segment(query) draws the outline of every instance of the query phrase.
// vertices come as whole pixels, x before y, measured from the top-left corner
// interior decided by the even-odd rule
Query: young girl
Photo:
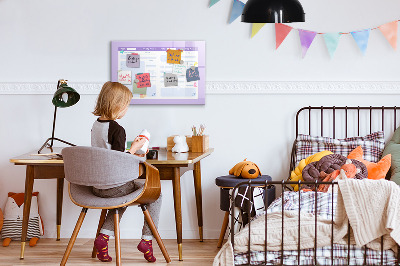
[[[130,101],[133,96],[131,91],[125,86],[117,82],[106,82],[103,86],[97,100],[96,106],[93,114],[100,117],[93,124],[91,132],[91,146],[98,147],[125,152],[125,148],[126,136],[124,128],[118,124],[115,120],[120,119],[125,115],[128,109]],[[95,247],[97,250],[97,256],[99,260],[108,262],[113,260],[108,254],[108,241],[110,236],[114,236],[114,225],[113,216],[116,210],[109,210],[99,235],[94,242]],[[145,185],[139,182],[135,182],[136,176],[132,176],[132,181],[115,187],[93,187],[93,193],[97,196],[105,198],[120,197],[131,193],[139,189]],[[153,255],[152,242],[152,234],[149,226],[145,220],[142,232],[142,239],[137,247],[139,251],[144,252],[144,258],[150,262],[155,262],[156,258]],[[157,201],[147,205],[147,207],[156,226],[158,226],[159,216],[162,198],[161,194]],[[145,155],[137,155],[136,151],[140,149],[147,140],[143,138],[136,138],[133,142],[129,151],[133,156],[145,157]],[[119,210],[120,220],[127,207],[117,209]]]

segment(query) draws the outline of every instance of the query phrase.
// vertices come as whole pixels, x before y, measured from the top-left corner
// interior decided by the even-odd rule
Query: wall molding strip
[[[266,81],[249,82],[241,81],[210,81],[206,83],[206,94],[212,95],[227,94],[294,94],[400,94],[400,81],[274,81],[270,82]],[[0,94],[8,95],[19,94],[52,94],[55,92],[56,82],[52,83],[38,82],[12,82],[8,83],[0,83]],[[68,84],[75,89],[81,94],[85,95],[97,95],[101,89],[103,82],[72,82]]]

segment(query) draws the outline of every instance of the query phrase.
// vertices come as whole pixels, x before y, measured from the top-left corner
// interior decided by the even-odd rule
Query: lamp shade
[[[53,96],[52,102],[54,106],[63,108],[65,107],[69,107],[75,104],[79,101],[80,97],[79,93],[77,91],[70,87],[66,84],[61,84],[56,91]]]
[[[280,23],[301,22],[305,22],[305,14],[303,8],[301,4],[298,0],[249,0],[245,5],[242,14],[242,22],[253,23]]]

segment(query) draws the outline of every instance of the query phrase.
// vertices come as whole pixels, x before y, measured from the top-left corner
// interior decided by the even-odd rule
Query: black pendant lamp
[[[303,8],[301,4],[298,0],[248,0],[243,9],[241,21],[249,23],[282,23],[301,22],[305,22],[305,14]]]

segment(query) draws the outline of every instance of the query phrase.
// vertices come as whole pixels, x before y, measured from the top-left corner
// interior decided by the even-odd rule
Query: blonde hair
[[[97,116],[102,116],[108,119],[113,120],[117,119],[119,114],[123,109],[129,103],[133,96],[132,92],[125,86],[118,82],[114,82],[108,81],[103,86],[98,96],[95,108],[93,114]]]

